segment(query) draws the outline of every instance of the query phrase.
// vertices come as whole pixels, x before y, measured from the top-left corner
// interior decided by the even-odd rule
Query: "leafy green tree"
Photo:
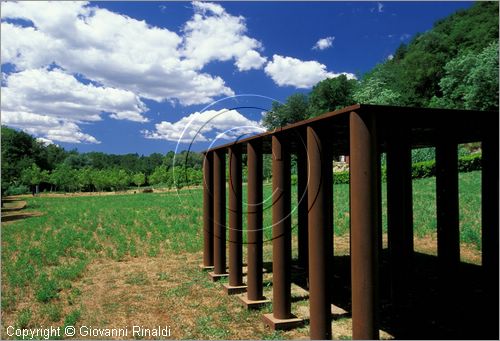
[[[402,98],[400,94],[394,90],[391,89],[383,80],[378,77],[371,77],[365,79],[360,83],[353,96],[355,102],[359,103],[368,104],[391,105],[402,105]]]
[[[103,191],[106,187],[108,184],[108,180],[106,172],[108,171],[104,170],[97,170],[93,169],[91,177],[92,181],[92,185],[94,186],[97,191]]]
[[[203,155],[200,153],[192,151],[183,150],[176,155],[172,152],[167,154],[169,164],[163,163],[169,168],[173,166],[178,167],[184,167],[198,169],[202,168],[203,159]]]
[[[341,108],[351,105],[355,103],[353,95],[356,85],[356,80],[349,79],[344,75],[337,76],[339,77],[325,79],[316,84],[309,95],[309,111],[311,117],[317,116]]]
[[[151,175],[154,172],[155,168],[161,165],[163,161],[163,155],[159,153],[152,153],[151,155],[147,156],[141,156],[139,160],[140,162],[140,171],[144,173],[147,176]]]
[[[73,170],[66,164],[62,163],[51,173],[50,178],[50,183],[54,184],[58,190],[71,191],[75,190],[78,186],[78,182],[77,171]]]
[[[39,185],[43,182],[49,182],[49,173],[46,169],[42,171],[34,162],[31,167],[26,169],[22,171],[21,176],[21,180],[23,184],[29,185],[32,189],[33,193],[38,193],[39,189]]]
[[[173,161],[175,157],[175,152],[173,151],[169,151],[165,156],[163,159],[162,165],[166,167],[167,171],[169,168],[173,166]]]
[[[476,2],[469,9],[460,11],[436,23],[432,29],[424,33],[416,35],[408,45],[401,45],[394,54],[393,58],[379,65],[363,76],[360,86],[356,91],[355,98],[357,102],[383,104],[394,104],[410,106],[436,106],[436,98],[443,97],[442,91],[443,87],[440,82],[443,77],[447,77],[448,73],[445,67],[450,61],[462,55],[467,51],[478,54],[493,42],[498,42],[498,2]],[[440,106],[449,107],[450,103],[440,103]],[[478,72],[478,79],[482,73]]]
[[[89,158],[91,163],[91,167],[95,169],[100,170],[108,168],[112,166],[110,163],[109,156],[106,154],[99,152],[91,152],[86,154],[88,158]]]
[[[113,185],[119,190],[123,190],[127,188],[131,180],[129,174],[123,169],[115,169],[113,173]]]
[[[498,41],[492,43],[477,55],[470,51],[464,53],[453,59],[446,64],[445,69],[446,73],[439,83],[442,93],[442,97],[434,96],[431,102],[431,106],[460,109],[491,110],[498,110],[499,64]]]
[[[44,147],[40,152],[40,158],[43,159],[46,165],[45,169],[50,170],[50,171],[54,169],[68,157],[68,152],[63,148],[54,144],[49,144]],[[41,165],[42,169],[44,167]]]
[[[28,168],[22,171],[21,176],[21,180],[24,184],[33,186],[38,185],[42,182],[42,172],[40,168],[34,163],[33,163],[30,168]]]
[[[30,168],[35,161],[33,150],[35,139],[31,136],[23,132],[12,129],[2,125],[1,130],[1,164],[2,186],[2,191],[6,190],[11,184],[21,181],[21,174],[24,169]]]
[[[87,155],[83,154],[69,154],[64,161],[64,163],[73,169],[80,169],[85,167],[90,166],[91,162]]]
[[[277,102],[272,102],[272,109],[268,112],[266,114],[263,119],[263,125],[270,130],[303,120],[309,117],[309,104],[307,96],[299,93],[300,94],[294,94],[288,97],[285,104],[281,104]]]
[[[146,179],[145,174],[140,172],[135,174],[132,177],[132,181],[138,188],[145,183]]]
[[[197,186],[202,184],[203,180],[203,174],[202,170],[198,169],[190,168],[186,168],[186,170],[187,184],[191,186]]]
[[[167,182],[168,174],[166,167],[162,166],[158,166],[149,177],[148,180],[150,184],[155,185]]]
[[[135,154],[129,154],[121,155],[117,157],[119,164],[118,163],[119,168],[124,169],[132,173],[136,173],[140,171],[141,169],[141,164],[139,156],[137,153],[133,153]]]
[[[80,190],[85,190],[89,191],[92,190],[93,185],[92,178],[94,170],[90,167],[88,166],[81,169],[77,172],[77,180]]]

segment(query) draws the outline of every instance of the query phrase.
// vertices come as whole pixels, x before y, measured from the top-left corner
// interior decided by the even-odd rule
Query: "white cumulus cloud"
[[[2,111],[2,124],[6,124],[12,127],[21,129],[32,135],[42,135],[44,139],[51,141],[57,141],[71,143],[101,143],[96,138],[88,134],[83,133],[80,128],[76,123],[67,120],[63,120],[46,115],[42,115],[29,112],[17,111]]]
[[[222,110],[209,110],[201,112],[196,112],[182,118],[175,122],[163,121],[155,125],[155,131],[143,130],[144,137],[152,139],[159,139],[183,143],[200,142],[210,141],[208,134],[214,133],[218,139],[234,139],[246,134],[259,133],[265,131],[259,122],[250,120],[236,110],[220,109]]]
[[[168,101],[187,106],[212,102],[216,97],[234,95],[233,90],[227,86],[222,78],[202,71],[205,65],[213,61],[232,61],[238,70],[243,71],[262,68],[266,61],[266,57],[261,56],[262,44],[246,34],[247,29],[244,17],[231,15],[219,4],[203,2],[193,2],[194,15],[178,33],[97,6],[89,2],[2,2],[1,45],[1,62],[14,65],[14,71],[9,75],[2,74],[2,118],[3,122],[37,134],[42,138],[66,142],[83,142],[98,143],[97,139],[80,131],[83,123],[99,121],[103,112],[108,113],[112,118],[143,122],[148,121],[143,115],[147,109],[140,98],[161,102]],[[22,25],[11,19],[23,19],[28,23]],[[82,83],[80,79],[87,79],[91,84]],[[56,69],[48,72],[55,65]]]
[[[334,42],[335,37],[331,36],[328,37],[319,39],[315,44],[313,47],[313,49],[318,50],[323,50],[332,46],[333,40]]]
[[[216,96],[234,94],[232,90],[226,86],[222,78],[201,72],[196,68],[182,55],[181,46],[184,38],[165,28],[154,27],[144,22],[82,2],[43,2],[10,2],[2,3],[2,19],[20,18],[32,22],[35,27],[23,27],[2,21],[2,43],[1,48],[2,62],[14,64],[18,70],[43,67],[53,62],[71,73],[79,73],[106,86],[132,91],[139,96],[157,101],[177,101],[185,105],[208,103]]]
[[[256,69],[261,68],[264,63],[266,62],[266,58],[261,56],[259,53],[253,50],[248,50],[245,54],[238,58],[235,64],[237,64],[236,65],[240,71],[244,71],[252,69]]]
[[[347,78],[352,79],[356,78],[354,74],[344,72],[340,73],[328,72],[325,65],[313,60],[311,61],[303,61],[292,57],[276,55],[273,55],[273,60],[267,63],[265,70],[266,74],[270,76],[277,85],[282,86],[293,86],[297,88],[310,88],[318,82],[327,78],[334,78],[344,74]]]
[[[98,141],[89,135],[81,133],[77,123],[100,121],[102,112],[108,112],[111,118],[141,122],[146,122],[147,118],[142,115],[147,109],[145,105],[134,93],[125,90],[80,83],[73,75],[68,74],[61,70],[29,69],[6,76],[1,94],[2,110],[2,122],[49,139],[65,142],[84,142],[97,143]],[[76,133],[72,137],[62,131],[63,127],[68,132]]]
[[[193,17],[185,24],[183,29],[184,37],[184,47],[182,52],[189,64],[196,69],[201,69],[203,66],[212,61],[224,61],[235,60],[235,64],[240,71],[252,69],[258,69],[262,67],[266,60],[258,51],[262,48],[262,44],[256,39],[249,37],[245,34],[247,30],[244,17],[238,16],[234,16],[227,13],[223,7],[215,3],[199,2],[193,2],[193,6],[195,13]]]

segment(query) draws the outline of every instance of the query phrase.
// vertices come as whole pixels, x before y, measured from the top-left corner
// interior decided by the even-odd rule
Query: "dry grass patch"
[[[237,298],[227,296],[219,283],[212,283],[206,274],[198,268],[201,253],[153,258],[130,258],[120,262],[109,260],[97,260],[89,265],[85,277],[73,284],[81,290],[80,303],[83,311],[76,326],[92,326],[96,328],[127,328],[132,336],[132,326],[139,325],[149,328],[160,326],[170,326],[173,339],[231,339],[290,338],[304,337],[308,335],[308,330],[275,333],[266,328],[261,321],[262,311],[246,311]]]

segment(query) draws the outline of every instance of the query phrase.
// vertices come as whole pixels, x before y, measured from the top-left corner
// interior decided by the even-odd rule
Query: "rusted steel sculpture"
[[[298,161],[298,225],[298,265],[308,270],[310,314],[310,335],[312,339],[332,338],[331,309],[333,263],[332,156],[348,155],[350,160],[351,276],[351,305],[354,339],[375,339],[379,337],[380,320],[379,293],[379,261],[382,246],[381,231],[382,218],[380,152],[387,152],[387,206],[390,296],[395,312],[403,319],[409,305],[409,290],[412,273],[413,251],[413,229],[411,159],[411,148],[436,147],[436,195],[439,279],[445,299],[452,297],[452,283],[460,263],[457,147],[459,143],[482,141],[482,272],[488,299],[498,303],[499,174],[498,113],[486,112],[365,105],[355,105],[206,151],[204,166],[204,246],[203,267],[215,267],[211,277],[226,276],[226,246],[225,157],[229,154],[229,287],[247,291],[239,298],[251,309],[268,301],[263,296],[262,277],[263,269],[262,154],[272,154],[273,190],[273,234],[273,313],[264,316],[264,321],[273,328],[291,328],[302,323],[291,311],[291,208],[290,157],[295,153]],[[248,202],[247,206],[248,244],[246,287],[243,280],[242,239],[242,157],[245,152],[248,157]],[[498,305],[497,312],[489,317],[493,323],[498,323]]]

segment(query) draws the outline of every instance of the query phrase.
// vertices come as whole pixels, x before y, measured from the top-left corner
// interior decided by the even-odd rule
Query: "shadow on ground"
[[[29,212],[31,213],[20,214],[6,215],[1,217],[1,221],[5,223],[14,221],[21,220],[38,216],[42,215],[40,214],[33,214],[36,212]]]
[[[498,294],[487,296],[481,266],[461,262],[455,279],[451,284],[449,278],[444,278],[440,273],[438,260],[436,256],[420,253],[414,253],[413,264],[413,272],[408,280],[409,288],[405,290],[408,304],[403,308],[396,309],[391,299],[391,292],[389,278],[388,251],[386,248],[382,253],[380,272],[380,329],[386,331],[397,339],[499,339],[499,315]],[[345,309],[350,317],[351,307],[351,283],[350,256],[335,256],[333,265],[332,304]],[[306,290],[308,290],[305,270],[292,261],[292,282]],[[266,270],[272,273],[272,263],[264,263]],[[308,296],[295,298],[291,300],[308,300]],[[444,284],[442,279],[447,280]]]

